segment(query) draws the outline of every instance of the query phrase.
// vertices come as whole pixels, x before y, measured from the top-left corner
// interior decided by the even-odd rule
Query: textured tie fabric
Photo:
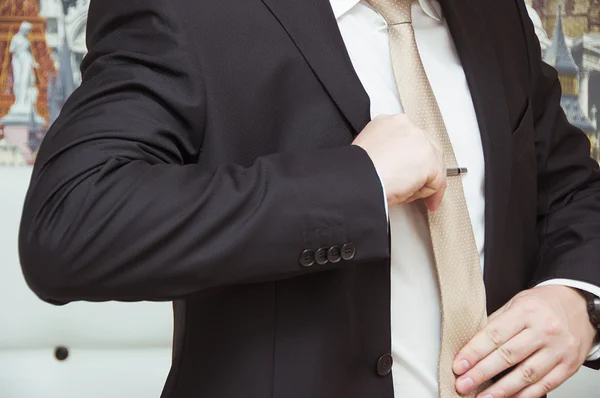
[[[439,368],[439,394],[440,398],[460,397],[455,388],[456,378],[452,370],[452,364],[455,356],[486,323],[487,319],[485,291],[479,255],[476,245],[460,176],[448,177],[446,191],[440,208],[435,212],[428,212],[429,225],[441,297],[442,325],[442,335]],[[412,121],[425,131],[435,136],[442,145],[446,167],[458,167],[456,159],[440,110],[422,63],[418,50],[411,19],[411,10],[412,0],[368,0],[375,9],[384,17],[388,26],[391,55],[394,72],[403,108]],[[474,398],[482,388],[466,396]]]

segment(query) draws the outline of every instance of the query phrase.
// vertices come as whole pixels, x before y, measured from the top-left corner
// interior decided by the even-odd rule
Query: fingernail
[[[456,363],[455,369],[455,373],[460,374],[461,374],[467,371],[470,367],[470,366],[469,362],[465,359],[464,359]]]
[[[470,378],[466,377],[468,378],[465,378],[459,379],[458,384],[458,388],[462,393],[466,393],[470,391],[474,385],[474,381]]]
[[[487,394],[484,396],[480,398],[494,398],[492,395],[488,394]]]

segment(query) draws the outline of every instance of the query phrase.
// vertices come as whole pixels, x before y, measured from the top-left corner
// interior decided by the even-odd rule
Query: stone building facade
[[[556,68],[563,88],[562,106],[570,122],[584,131],[590,140],[592,157],[600,161],[600,137],[598,131],[598,110],[600,106],[600,0],[526,0],[531,18],[536,29],[536,33],[541,42],[544,60]],[[552,32],[551,37],[546,32]]]

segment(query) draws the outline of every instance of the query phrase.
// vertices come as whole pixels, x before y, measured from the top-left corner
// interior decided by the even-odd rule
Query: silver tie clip
[[[467,168],[464,168],[461,167],[457,168],[448,168],[447,171],[447,175],[448,177],[452,176],[456,176],[467,173]]]

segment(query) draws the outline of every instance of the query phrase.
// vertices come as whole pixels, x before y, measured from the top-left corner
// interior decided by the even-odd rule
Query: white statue
[[[39,12],[40,16],[47,17],[57,17],[63,15],[63,5],[61,0],[39,0],[39,7],[40,11]]]
[[[21,124],[28,121],[33,117],[37,123],[44,123],[45,121],[42,117],[38,115],[35,105],[39,94],[36,84],[35,68],[39,68],[39,64],[35,60],[31,51],[31,42],[27,36],[32,29],[31,23],[25,21],[21,23],[19,30],[13,37],[11,41],[9,50],[12,56],[13,91],[15,98],[15,102],[11,107],[7,116],[1,121],[8,124]]]
[[[30,109],[33,99],[37,99],[37,90],[35,87],[35,77],[34,68],[40,67],[35,61],[31,52],[31,45],[27,35],[32,30],[32,26],[29,22],[23,21],[20,26],[19,32],[13,36],[10,46],[10,52],[12,56],[13,88],[13,92],[15,96],[15,102],[13,106],[18,109]],[[36,91],[34,94],[31,89]]]

